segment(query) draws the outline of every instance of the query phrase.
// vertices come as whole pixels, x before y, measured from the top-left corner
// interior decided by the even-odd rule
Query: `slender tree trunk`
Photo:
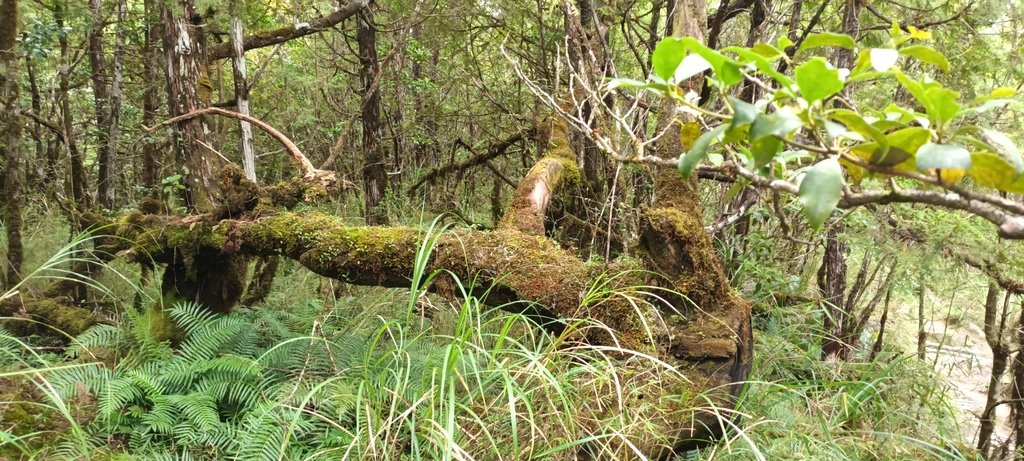
[[[924,282],[924,277],[922,274],[919,279],[918,308],[918,324],[917,347],[917,355],[919,360],[925,360],[927,336],[927,332],[925,326],[925,312],[926,286]]]
[[[824,335],[822,346],[822,360],[835,360],[841,357],[849,346],[842,341],[843,335],[843,327],[847,313],[844,303],[844,297],[846,289],[846,246],[841,237],[845,227],[842,221],[835,221],[829,226],[825,236],[825,251],[822,264],[818,272],[818,285],[821,292],[825,312],[823,317]]]
[[[1015,434],[1016,448],[1015,460],[1020,461],[1024,461],[1024,353],[1019,352],[1015,355],[1012,364],[1013,384],[1010,397],[1012,404],[1013,413],[1015,417],[1013,424]],[[1021,313],[1017,323],[1016,332],[1017,332],[1016,345],[1018,351],[1024,349],[1024,303],[1022,303]]]
[[[115,205],[116,180],[114,170],[117,162],[118,142],[120,134],[120,114],[122,106],[123,59],[125,42],[125,25],[127,9],[126,0],[117,0],[117,17],[115,37],[115,46],[112,65],[112,79],[110,87],[110,108],[107,145],[103,147],[106,152],[104,161],[100,162],[100,175],[98,195],[100,203],[108,209],[113,209]]]
[[[89,6],[92,17],[92,26],[89,32],[88,43],[88,57],[91,68],[91,76],[96,128],[96,144],[98,153],[97,160],[98,167],[97,182],[97,200],[100,205],[108,209],[112,208],[113,191],[110,176],[111,158],[109,148],[109,135],[108,131],[111,113],[108,107],[110,100],[110,88],[107,81],[105,57],[103,46],[104,21],[100,0],[90,0]]]
[[[238,112],[244,115],[250,115],[246,62],[243,47],[243,30],[239,0],[231,0],[230,6],[231,14],[231,39],[233,50],[232,62],[235,98]],[[246,178],[255,183],[257,180],[255,168],[255,156],[253,144],[253,137],[251,125],[246,121],[238,120],[241,136],[242,158],[243,168]]]
[[[869,357],[868,362],[873,362],[880,352],[884,344],[884,338],[887,322],[893,286],[890,284],[886,291],[885,299],[882,313],[880,318],[879,327],[876,339],[872,347]]]
[[[69,94],[71,65],[68,39],[66,34],[58,34],[61,53],[61,62],[59,78],[59,95],[65,142],[69,152],[71,195],[77,207],[81,210],[89,209],[91,202],[88,192],[88,181],[84,164],[84,157],[78,148],[74,126],[74,116],[70,106],[70,98]],[[63,28],[65,24],[65,17],[67,13],[67,5],[62,1],[57,1],[54,7],[54,19],[58,28]],[[77,232],[81,230],[77,224],[73,222],[73,231]]]
[[[363,172],[365,203],[364,215],[367,223],[373,225],[385,225],[388,221],[384,204],[384,199],[387,183],[387,176],[384,163],[384,157],[380,143],[383,132],[383,128],[380,116],[380,103],[379,86],[374,83],[380,71],[376,45],[376,30],[373,17],[372,6],[360,10],[357,16],[358,27],[357,32],[358,51],[361,65],[359,75],[363,90],[362,131],[364,157]]]
[[[985,306],[985,320],[984,329],[986,340],[993,354],[992,367],[987,392],[986,405],[982,413],[979,417],[979,432],[977,448],[985,459],[990,459],[992,448],[992,439],[996,422],[995,415],[1001,395],[1001,383],[1006,370],[1011,352],[1009,345],[1005,342],[1003,337],[1008,306],[1011,294],[1007,293],[1003,300],[1001,313],[999,309],[1001,289],[997,283],[990,281]]]
[[[41,97],[38,86],[35,68],[30,52],[25,54],[25,65],[28,76],[31,101],[32,112],[36,114],[42,114],[42,108]],[[43,125],[37,121],[34,123],[35,131],[33,135],[35,142],[35,158],[38,162],[46,157],[46,148],[43,141],[44,135]],[[36,175],[43,185],[46,179],[55,177],[49,163],[44,166],[36,166],[37,170]]]
[[[20,168],[22,161],[20,155],[21,121],[18,91],[18,56],[16,48],[16,41],[18,25],[18,0],[0,0],[0,158],[4,160],[3,189],[3,216],[6,229],[7,247],[6,282],[9,287],[18,283],[21,279],[21,268],[23,261],[23,247],[21,237],[23,197],[21,193],[22,173]]]
[[[143,75],[144,87],[142,124],[147,127],[155,125],[157,113],[160,105],[159,87],[161,63],[160,52],[158,45],[160,34],[160,17],[157,4],[160,0],[144,0],[145,31],[143,57]],[[149,189],[155,187],[160,179],[160,147],[152,137],[146,136],[142,149],[142,184]]]

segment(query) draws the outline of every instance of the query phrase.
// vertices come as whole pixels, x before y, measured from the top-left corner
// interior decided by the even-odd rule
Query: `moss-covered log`
[[[89,309],[76,306],[71,299],[63,297],[50,297],[36,298],[20,294],[16,294],[0,301],[0,317],[9,318],[3,321],[4,327],[16,334],[23,336],[35,334],[41,334],[58,337],[63,335],[76,336],[92,326],[104,322],[103,318]]]
[[[592,329],[586,340],[639,350],[679,366],[692,382],[689,395],[706,392],[721,405],[730,405],[729,385],[746,377],[742,370],[748,362],[749,339],[743,335],[744,309],[720,309],[694,316],[675,315],[673,306],[659,305],[639,309],[619,296],[592,296],[598,280],[612,280],[602,291],[610,293],[643,284],[650,275],[638,266],[589,265],[550,239],[509,228],[488,232],[458,228],[441,234],[427,269],[446,269],[464,280],[476,279],[478,295],[486,292],[488,303],[550,319],[592,319],[607,325],[615,334],[614,338],[599,329]],[[284,212],[247,219],[233,220],[202,220],[136,213],[123,218],[114,228],[118,236],[137,243],[127,254],[138,260],[166,264],[182,274],[220,286],[213,278],[239,269],[226,270],[220,261],[245,256],[283,256],[297,261],[315,273],[354,284],[391,287],[409,287],[417,250],[424,237],[420,229],[404,227],[347,226],[336,218],[320,213]],[[708,413],[672,421],[665,430],[679,431],[682,438],[707,436],[703,426],[717,427],[716,415]],[[213,293],[196,292],[200,299],[219,307],[233,304],[242,286]],[[435,283],[430,289],[454,296],[446,283]]]
[[[550,203],[573,191],[582,181],[564,121],[549,122],[547,151],[520,183],[497,230],[488,232],[468,229],[449,230],[438,236],[427,270],[445,270],[465,281],[474,280],[475,295],[486,295],[487,303],[545,319],[553,330],[571,319],[591,319],[608,327],[587,329],[578,340],[636,350],[671,364],[689,380],[687,386],[667,386],[655,400],[673,408],[660,421],[650,421],[678,446],[706,438],[724,426],[720,415],[732,408],[739,382],[745,379],[751,362],[750,306],[733,294],[701,221],[693,185],[668,172],[658,174],[655,186],[656,201],[643,212],[640,241],[643,260],[606,264],[589,264],[545,235],[552,221]],[[390,287],[409,287],[417,251],[424,238],[420,229],[405,227],[350,226],[326,214],[287,212],[275,207],[289,204],[324,187],[308,180],[261,190],[242,181],[238,173],[227,171],[218,179],[227,198],[220,207],[203,215],[183,217],[137,212],[126,215],[108,227],[117,237],[106,250],[146,264],[166,264],[163,288],[168,295],[195,300],[215,310],[227,310],[237,303],[243,291],[248,257],[288,257],[320,275],[355,284]],[[664,289],[647,297],[650,303],[633,303],[620,294],[654,284]],[[452,284],[439,279],[428,288],[443,295],[457,296]],[[643,449],[652,457],[666,457],[670,451],[657,443]],[[671,372],[661,368],[629,374],[639,377]],[[659,150],[670,156],[682,147],[676,144]]]

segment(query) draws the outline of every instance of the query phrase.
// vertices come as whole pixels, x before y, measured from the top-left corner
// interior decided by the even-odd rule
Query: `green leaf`
[[[944,88],[935,86],[927,89],[926,94],[932,104],[933,112],[929,112],[929,114],[937,124],[943,124],[953,119],[960,113],[961,105],[957,102],[960,96],[957,92]]]
[[[778,48],[769,44],[762,43],[758,43],[749,50],[767,59],[772,60],[776,60],[784,56],[785,56],[784,52]]]
[[[854,40],[850,35],[831,33],[827,32],[825,33],[817,33],[808,35],[799,48],[800,51],[821,47],[840,47],[849,49],[853,49],[857,46]]]
[[[900,52],[894,49],[882,48],[875,48],[870,50],[869,54],[871,65],[877,72],[885,72],[895,65],[899,57]]]
[[[972,166],[968,173],[980,186],[1003,190],[1011,185],[1017,177],[1015,166],[1011,164],[998,154],[991,152],[976,152],[971,154]]]
[[[1001,132],[989,129],[981,129],[981,139],[998,155],[1011,165],[1015,174],[1015,178],[1024,172],[1024,158],[1013,140],[1012,140],[1005,134]]]
[[[799,200],[803,207],[803,211],[811,226],[816,229],[821,227],[825,220],[829,217],[841,198],[843,185],[843,178],[841,166],[836,159],[830,157],[816,164],[807,171],[799,186]]]
[[[886,135],[890,148],[887,155],[877,151],[871,159],[872,163],[882,166],[894,166],[914,156],[924,144],[928,143],[931,139],[931,131],[925,128],[919,127],[909,127],[892,132]]]
[[[689,50],[703,57],[712,67],[716,78],[727,86],[730,86],[742,82],[744,78],[740,68],[740,64],[717,51],[709,48],[692,37],[686,37],[682,39],[686,44]]]
[[[777,138],[771,137],[765,137],[752,142],[751,144],[750,153],[753,160],[753,166],[754,170],[758,170],[771,162],[781,149],[782,141]]]
[[[733,116],[731,121],[729,130],[731,131],[754,122],[758,114],[758,111],[754,105],[738,99],[730,95],[726,97],[733,110]]]
[[[917,44],[904,47],[899,50],[900,54],[913,57],[923,62],[934,65],[947,73],[950,68],[950,64],[944,55],[929,46]]]
[[[998,87],[990,92],[985,98],[988,99],[1000,99],[1011,98],[1016,95],[1016,89],[1009,87]]]
[[[690,149],[679,161],[678,168],[683,177],[689,178],[693,170],[707,155],[711,143],[715,140],[725,131],[728,125],[722,124],[709,131],[704,133],[696,139]]]
[[[935,112],[933,105],[923,85],[919,82],[912,80],[901,72],[896,71],[895,75],[898,80],[924,108],[926,113],[930,115]]]
[[[776,66],[772,61],[756,53],[744,48],[738,47],[727,47],[725,51],[734,53],[742,59],[753,63],[762,74],[769,76],[784,87],[791,87],[793,82],[791,78],[777,71]]]
[[[665,38],[657,44],[651,58],[653,67],[653,73],[666,81],[673,77],[674,73],[686,55],[687,47],[680,39],[674,38]]]
[[[866,122],[860,114],[854,111],[846,109],[836,109],[828,112],[826,116],[844,125],[849,129],[872,139],[879,144],[883,152],[888,150],[889,146],[888,140],[883,132],[877,128]]]
[[[758,114],[752,125],[750,132],[750,138],[752,142],[766,137],[773,136],[781,138],[785,137],[804,125],[798,116],[787,110],[781,109],[771,114]]]
[[[934,169],[941,169],[970,170],[972,163],[971,153],[962,147],[954,145],[933,143],[929,142],[921,147],[918,151],[916,157],[916,166],[919,171],[928,171]]]
[[[829,65],[823,58],[816,57],[795,68],[795,78],[803,96],[811,103],[825,99],[843,90],[844,84],[839,75],[838,70]]]

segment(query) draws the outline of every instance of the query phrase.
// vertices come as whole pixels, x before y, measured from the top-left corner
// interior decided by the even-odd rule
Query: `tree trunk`
[[[98,166],[97,183],[97,201],[99,205],[109,209],[113,208],[113,184],[110,177],[111,157],[109,149],[109,127],[111,113],[108,107],[110,100],[110,89],[107,80],[103,46],[104,20],[100,0],[90,0],[89,6],[92,17],[92,26],[89,32],[88,41],[88,57],[91,68],[91,76],[96,128],[97,162]]]
[[[664,315],[672,320],[669,353],[677,359],[692,363],[712,381],[723,385],[727,400],[738,396],[752,363],[752,332],[750,324],[750,305],[732,292],[721,264],[713,247],[710,235],[705,231],[694,178],[686,181],[673,169],[659,169],[655,175],[654,200],[641,216],[639,250],[647,268],[661,275],[660,282],[682,295],[665,295],[670,305]],[[704,0],[678,0],[673,3],[669,20],[673,37],[690,36],[702,41],[705,37],[706,17]],[[703,415],[702,422],[708,426],[703,429],[687,426],[682,427],[677,435],[680,440],[699,438],[709,433],[721,433],[726,425],[718,419]],[[666,158],[676,158],[686,151],[680,136],[668,135],[660,138],[655,146],[657,155]],[[718,330],[718,340],[730,347],[727,353],[717,356],[692,355],[701,348],[693,346],[706,341],[708,330]],[[659,111],[657,126],[660,131],[675,122],[674,102],[666,100]],[[683,91],[699,89],[702,82],[699,76],[681,84]]]
[[[34,125],[33,136],[35,143],[36,174],[39,185],[46,185],[46,179],[55,179],[54,169],[52,168],[56,164],[45,164],[45,166],[39,166],[38,162],[46,158],[46,151],[43,140],[43,124],[37,120]],[[25,64],[28,77],[31,101],[31,107],[34,114],[42,114],[42,106],[41,97],[37,82],[37,77],[34,64],[30,53],[25,53]]]
[[[1015,434],[1016,448],[1015,460],[1020,461],[1024,461],[1024,353],[1018,352],[1014,357],[1012,365],[1013,383],[1010,397],[1012,404],[1012,408],[1015,418],[1013,425]],[[1018,320],[1016,330],[1017,334],[1016,341],[1016,350],[1021,351],[1024,347],[1024,303],[1022,303],[1021,313]]]
[[[849,345],[843,342],[843,327],[847,313],[844,298],[846,290],[846,246],[841,237],[845,227],[842,221],[834,221],[828,228],[825,235],[825,251],[821,267],[818,272],[818,287],[821,292],[824,311],[823,317],[824,337],[822,343],[822,360],[830,361],[840,359]]]
[[[71,195],[79,210],[87,209],[92,205],[88,192],[88,181],[84,164],[84,157],[78,148],[74,126],[74,117],[70,105],[70,77],[71,67],[68,39],[66,34],[58,34],[61,53],[61,60],[59,80],[59,95],[65,143],[69,152]],[[65,2],[56,2],[54,8],[54,19],[58,28],[63,29],[65,25],[65,17],[67,12]],[[73,219],[73,232],[81,231],[80,227]]]
[[[186,114],[206,106],[210,99],[212,89],[208,75],[205,56],[205,32],[201,26],[205,21],[196,10],[193,0],[178,0],[177,4],[157,2],[161,10],[165,59],[170,112],[175,116]],[[186,167],[185,181],[186,203],[191,211],[202,213],[212,210],[221,200],[214,176],[215,169],[221,165],[220,159],[208,149],[207,134],[210,130],[205,119],[200,117],[183,120],[176,125],[175,148],[178,162]]]
[[[16,41],[18,25],[18,0],[0,0],[0,158],[4,160],[3,183],[3,218],[6,230],[7,246],[6,282],[8,287],[12,287],[21,281],[21,272],[24,254],[21,236],[23,199],[21,192],[22,174],[21,170],[20,141],[22,128],[18,90],[18,53],[16,49]]]
[[[664,396],[651,396],[651,401],[664,402],[663,412],[649,423],[662,429],[663,438],[642,441],[638,446],[647,456],[663,458],[725,430],[719,411],[703,411],[710,401],[715,408],[730,408],[749,371],[751,337],[748,304],[733,295],[698,215],[695,198],[676,189],[663,190],[663,199],[645,212],[649,223],[644,236],[646,265],[636,261],[593,266],[543,235],[550,198],[566,193],[581,174],[568,148],[568,127],[558,118],[540,130],[550,134],[549,149],[516,190],[501,226],[490,232],[459,228],[440,234],[425,271],[445,270],[462,280],[474,280],[473,293],[492,305],[523,312],[569,340],[638,350],[675,366],[671,370],[642,360],[623,366],[643,368],[626,374],[642,379],[669,379],[680,371],[689,382],[663,386]],[[272,206],[294,206],[310,186],[276,185],[262,192],[244,179],[238,170],[226,169],[219,176],[238,207],[200,216],[179,217],[133,213],[106,227],[118,233],[103,254],[138,255],[138,261],[166,264],[164,291],[190,297],[216,311],[226,311],[241,298],[246,267],[238,262],[247,256],[271,257],[278,255],[298,261],[313,272],[348,283],[392,287],[408,287],[423,235],[418,228],[373,226],[350,227],[335,218],[317,213],[270,212]],[[641,306],[617,294],[656,282],[667,288]],[[592,319],[608,328],[567,330],[568,319]],[[446,296],[457,296],[451,284],[441,280],[427,288]],[[644,280],[652,270],[666,273],[666,278]],[[260,194],[269,201],[255,213]],[[607,296],[594,296],[596,282]]]
[[[918,308],[918,323],[917,346],[917,356],[919,360],[925,360],[927,336],[927,333],[925,325],[925,312],[926,286],[924,282],[924,277],[922,274],[919,279]]]
[[[879,323],[879,328],[876,339],[872,347],[868,360],[868,362],[874,362],[874,361],[880,352],[884,344],[884,338],[888,317],[893,286],[889,285],[886,291],[885,299],[883,309]]]
[[[997,420],[994,416],[998,407],[1001,396],[1001,383],[1007,367],[1011,353],[1009,345],[1003,339],[1007,310],[1011,293],[1007,293],[1003,301],[1001,314],[999,308],[1001,291],[999,285],[992,280],[989,285],[985,303],[984,330],[986,340],[993,354],[992,366],[987,393],[986,404],[982,413],[979,417],[979,433],[977,447],[979,452],[985,459],[989,459],[992,448],[992,438]]]
[[[105,161],[100,163],[101,173],[105,167],[106,175],[100,174],[98,197],[102,205],[109,209],[113,209],[115,205],[116,177],[115,170],[117,162],[118,144],[120,133],[120,114],[122,106],[123,59],[125,42],[125,25],[127,10],[126,0],[117,0],[117,17],[115,39],[115,49],[113,54],[112,71],[113,75],[110,87],[110,109],[107,145],[102,147],[106,150]]]
[[[156,117],[160,104],[159,87],[161,63],[160,52],[157,42],[160,36],[160,15],[157,4],[160,0],[145,0],[144,4],[145,30],[143,58],[143,75],[144,87],[142,124],[147,127],[154,126],[156,122]],[[160,165],[161,161],[160,146],[152,137],[148,136],[143,139],[142,156],[142,182],[145,187],[150,188],[156,187],[161,178]]]
[[[231,16],[231,42],[233,47],[232,66],[236,106],[239,113],[245,115],[250,115],[249,106],[249,92],[246,63],[243,46],[243,32],[239,0],[231,0],[230,4]],[[241,135],[242,158],[243,168],[246,178],[253,182],[257,182],[255,167],[255,155],[253,145],[253,137],[251,125],[247,121],[239,119],[238,123]]]
[[[379,86],[376,81],[380,73],[376,44],[376,30],[371,6],[360,10],[357,14],[357,38],[360,63],[359,77],[363,91],[362,124],[362,144],[364,156],[363,167],[363,175],[365,202],[364,216],[369,225],[385,225],[389,221],[383,204],[387,183],[387,177],[381,143],[383,128],[380,116],[380,105]]]

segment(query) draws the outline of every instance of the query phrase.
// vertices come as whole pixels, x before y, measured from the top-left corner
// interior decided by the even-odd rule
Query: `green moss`
[[[164,291],[159,302],[152,305],[141,314],[138,320],[139,327],[148,332],[153,340],[158,342],[169,341],[176,344],[184,339],[184,333],[176,324],[170,316],[167,309],[187,300],[180,296],[170,291]]]
[[[14,436],[27,437],[21,442],[35,448],[42,448],[52,445],[61,433],[67,430],[68,426],[67,420],[62,417],[55,411],[38,403],[46,403],[44,396],[30,380],[19,377],[0,378],[0,421],[3,425],[3,430]],[[0,444],[0,458],[23,459],[22,453],[18,449],[17,444]]]

